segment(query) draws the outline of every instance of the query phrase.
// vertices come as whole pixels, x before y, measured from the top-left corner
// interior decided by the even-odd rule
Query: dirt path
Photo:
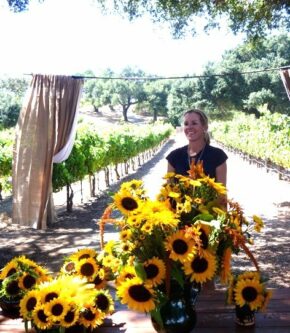
[[[255,240],[254,253],[260,264],[260,268],[269,275],[269,285],[273,287],[290,287],[290,275],[289,271],[290,257],[290,187],[288,182],[279,180],[277,174],[268,173],[264,170],[250,164],[234,154],[227,151],[229,157],[228,164],[228,185],[229,197],[234,199],[240,203],[244,209],[246,216],[254,214],[261,215],[265,222],[265,229]],[[80,203],[80,196],[72,214],[61,212],[58,216],[58,221],[52,228],[45,230],[36,230],[10,225],[2,226],[0,237],[0,268],[14,256],[25,253],[26,255],[56,272],[59,268],[64,256],[81,247],[93,247],[99,250],[99,236],[97,223],[110,198],[105,190],[96,198],[86,199],[86,203]],[[167,143],[151,160],[138,169],[136,173],[131,174],[110,187],[110,192],[118,189],[121,182],[133,179],[142,179],[150,197],[154,197],[163,182],[162,178],[167,168],[165,157],[171,150],[185,143],[183,135],[179,133]],[[249,259],[240,254],[233,262],[233,268],[249,267]],[[117,235],[112,225],[107,225],[105,239],[111,239]],[[56,198],[59,210],[63,212],[61,200]]]

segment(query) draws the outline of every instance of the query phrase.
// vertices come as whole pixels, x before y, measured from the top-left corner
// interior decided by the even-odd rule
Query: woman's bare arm
[[[175,168],[168,162],[167,170],[168,174],[170,172],[175,172]]]
[[[219,182],[224,184],[225,187],[227,183],[227,165],[225,161],[224,163],[217,167],[216,170],[216,182]]]

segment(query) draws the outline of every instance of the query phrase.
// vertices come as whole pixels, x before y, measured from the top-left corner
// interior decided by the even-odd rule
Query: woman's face
[[[195,141],[204,140],[204,133],[207,129],[201,122],[200,116],[196,113],[187,113],[184,117],[184,124],[183,122],[184,128],[184,132],[186,136],[189,141]]]

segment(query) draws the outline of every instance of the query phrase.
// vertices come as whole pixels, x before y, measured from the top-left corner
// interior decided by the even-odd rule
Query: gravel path
[[[93,247],[99,250],[99,236],[97,223],[110,198],[107,191],[114,191],[118,189],[122,181],[126,181],[134,178],[143,180],[150,196],[154,197],[163,181],[162,177],[167,169],[165,157],[172,149],[185,143],[183,134],[178,134],[168,141],[154,157],[135,172],[115,183],[111,187],[94,198],[83,197],[84,203],[76,192],[75,200],[76,204],[73,212],[69,214],[64,211],[63,207],[64,201],[63,194],[56,195],[55,200],[58,210],[58,221],[54,226],[46,230],[35,230],[28,228],[20,228],[12,224],[3,215],[3,210],[9,211],[9,201],[0,203],[0,214],[2,212],[2,222],[0,226],[1,233],[0,238],[0,268],[15,255],[25,254],[39,263],[45,265],[54,272],[58,271],[64,256],[81,247]],[[290,287],[290,275],[289,271],[290,257],[290,188],[289,182],[279,180],[277,174],[267,173],[265,169],[261,169],[243,160],[239,156],[227,151],[229,157],[228,164],[228,189],[229,197],[239,202],[244,209],[246,216],[256,214],[263,217],[265,224],[264,230],[255,240],[255,245],[252,249],[260,265],[261,270],[266,272],[269,276],[269,287]],[[241,254],[233,261],[233,268],[250,267],[248,258]],[[112,225],[106,225],[105,240],[117,236]]]

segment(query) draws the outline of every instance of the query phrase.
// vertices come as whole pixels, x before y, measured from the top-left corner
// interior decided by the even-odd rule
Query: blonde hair
[[[184,112],[183,117],[183,118],[188,114],[194,113],[198,115],[200,119],[202,125],[207,129],[208,127],[208,121],[209,123],[208,117],[202,110],[198,109],[191,109]],[[210,138],[209,134],[207,130],[205,130],[204,133],[205,142],[208,144],[210,144]]]

